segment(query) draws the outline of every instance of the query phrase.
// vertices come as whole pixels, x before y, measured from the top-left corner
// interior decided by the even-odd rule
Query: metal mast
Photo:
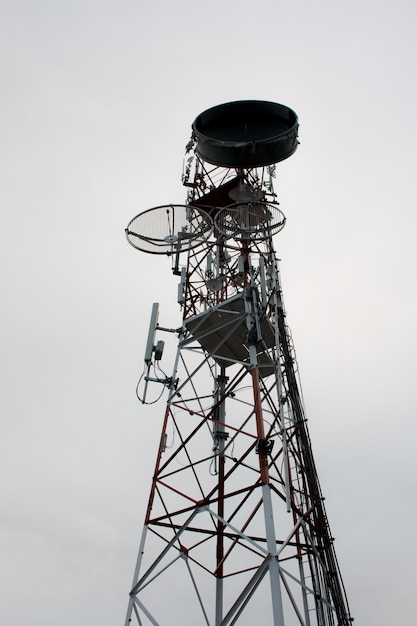
[[[182,182],[189,189],[186,204],[157,207],[137,215],[126,228],[128,241],[141,251],[171,256],[174,273],[180,277],[178,300],[182,310],[182,326],[173,330],[178,336],[178,348],[171,376],[162,376],[158,366],[163,352],[162,329],[157,323],[158,305],[154,305],[145,360],[143,402],[149,385],[166,385],[168,396],[157,457],[125,624],[172,626],[223,626],[237,624],[251,626],[258,620],[274,626],[349,626],[351,619],[312,453],[301,394],[293,343],[287,323],[273,238],[286,224],[273,188],[276,164],[293,154],[297,147],[298,120],[294,112],[283,105],[260,101],[242,101],[224,104],[205,111],[194,120],[192,138],[188,145]]]

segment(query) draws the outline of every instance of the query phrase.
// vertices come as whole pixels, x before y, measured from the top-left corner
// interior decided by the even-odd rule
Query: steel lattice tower
[[[292,155],[297,147],[298,122],[295,113],[286,106],[260,101],[241,101],[220,105],[204,112],[194,120],[182,178],[188,192],[186,204],[157,207],[137,215],[126,228],[128,241],[141,251],[171,256],[174,274],[180,276],[178,301],[182,310],[182,325],[176,330],[158,326],[158,305],[154,303],[145,358],[143,402],[149,385],[165,385],[168,393],[160,441],[125,624],[172,626],[198,625],[223,626],[237,624],[251,626],[258,620],[274,626],[349,626],[351,619],[311,449],[291,334],[288,328],[273,236],[286,224],[274,191],[275,164]],[[178,347],[171,376],[163,376],[159,367],[164,342],[155,338],[166,330],[178,334]]]

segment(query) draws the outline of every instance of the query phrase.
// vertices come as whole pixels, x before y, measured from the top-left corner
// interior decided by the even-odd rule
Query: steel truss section
[[[278,266],[269,241],[267,251],[252,246],[249,272],[239,292],[185,319],[181,330],[175,368],[173,372],[151,493],[145,521],[146,550],[141,548],[140,567],[130,594],[138,615],[138,623],[167,624],[172,613],[179,610],[177,598],[183,598],[184,606],[200,612],[202,624],[234,624],[240,617],[245,624],[245,612],[251,601],[258,610],[265,611],[266,597],[283,597],[271,618],[273,624],[349,624],[350,620],[312,453],[297,375],[295,357],[285,320]],[[189,276],[201,272],[201,255],[189,252]],[[261,585],[268,571],[275,588],[270,594]],[[269,287],[261,282],[267,274],[259,272],[259,265],[268,268],[270,279]],[[215,599],[210,600],[210,578],[216,581]],[[210,616],[211,605],[216,606],[215,623]],[[286,614],[293,612],[295,621],[287,621]],[[186,596],[187,578],[191,598]],[[185,287],[192,293],[195,283]],[[257,591],[260,595],[259,604],[254,600]],[[267,305],[262,306],[262,289]],[[145,564],[147,553],[152,561]]]

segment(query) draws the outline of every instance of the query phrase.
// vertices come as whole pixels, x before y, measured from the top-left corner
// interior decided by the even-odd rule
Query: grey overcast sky
[[[2,296],[1,317],[0,526],[0,623],[10,626],[112,626],[123,624],[163,412],[163,401],[145,410],[134,395],[141,369],[151,302],[161,302],[160,322],[177,325],[181,314],[176,304],[177,279],[171,275],[169,261],[137,252],[125,241],[124,228],[135,213],[155,205],[186,200],[180,180],[184,150],[194,117],[209,106],[236,99],[267,99],[291,106],[300,118],[300,147],[295,155],[277,167],[276,189],[288,224],[276,239],[288,316],[298,355],[314,453],[349,601],[358,626],[415,626],[416,552],[416,292],[416,40],[417,6],[414,0],[286,1],[213,0],[207,3],[184,0],[2,0],[1,5],[1,83],[0,250]]]

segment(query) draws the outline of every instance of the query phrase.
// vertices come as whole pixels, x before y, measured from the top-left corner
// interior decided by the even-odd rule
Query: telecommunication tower
[[[125,624],[172,626],[213,626],[266,624],[276,626],[349,626],[352,621],[331,534],[310,443],[292,338],[287,323],[273,237],[286,224],[273,187],[276,164],[295,153],[298,143],[297,115],[285,105],[255,100],[226,103],[207,110],[195,119],[184,163],[183,183],[188,189],[186,204],[160,206],[144,211],[131,220],[126,230],[127,240],[136,248],[147,253],[169,255],[174,273],[179,277],[178,299],[183,319],[175,330],[158,325],[158,304],[153,304],[140,397],[145,404],[150,386],[168,390],[161,435]],[[170,376],[163,375],[160,366],[166,331],[178,335],[178,347]]]

